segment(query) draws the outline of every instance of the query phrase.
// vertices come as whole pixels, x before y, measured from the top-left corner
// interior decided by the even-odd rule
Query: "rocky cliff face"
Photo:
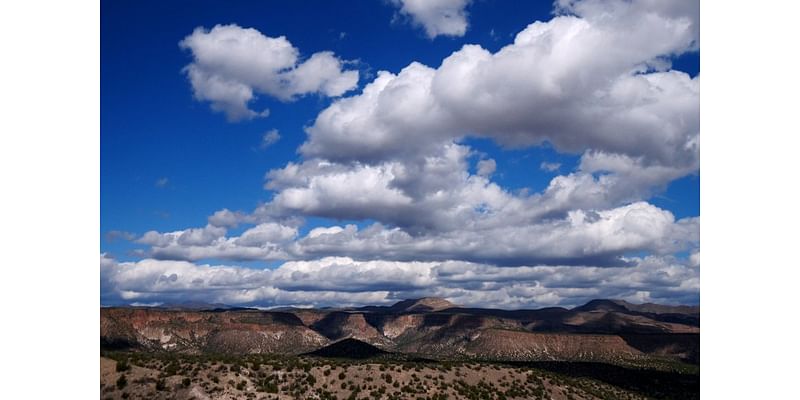
[[[247,309],[221,310],[191,310],[148,308],[101,308],[101,346],[108,348],[135,348],[140,350],[191,353],[264,354],[297,354],[308,353],[345,339],[356,339],[370,344],[384,351],[398,352],[433,358],[474,358],[527,361],[546,360],[603,360],[672,357],[699,363],[699,313],[680,313],[694,309],[647,305],[641,307],[609,301],[594,301],[572,310],[558,308],[514,311],[459,308],[443,299],[406,300],[390,307],[366,307],[359,309],[263,311]]]
[[[165,351],[175,351],[189,353],[260,353],[293,354],[313,350],[327,344],[329,340],[319,333],[305,326],[299,318],[289,313],[267,313],[243,311],[180,311],[149,309],[101,308],[101,343],[113,347],[135,347],[148,350]]]

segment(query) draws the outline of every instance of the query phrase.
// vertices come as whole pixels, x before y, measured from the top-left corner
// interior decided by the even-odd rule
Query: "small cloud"
[[[113,230],[107,232],[105,236],[107,242],[112,242],[118,240],[122,240],[131,241],[135,239],[136,235],[130,232],[117,230]]]
[[[152,302],[148,303],[144,302],[134,302],[129,304],[131,305],[129,306],[138,307],[156,307],[160,306],[164,304],[163,302]]]
[[[700,250],[695,250],[697,251],[692,252],[689,257],[689,265],[696,267],[700,267]]]
[[[487,159],[481,160],[477,163],[477,175],[484,177],[488,177],[495,172],[496,168],[496,163],[494,159]]]
[[[192,62],[182,69],[191,85],[195,100],[209,102],[213,111],[224,113],[230,123],[268,116],[269,110],[257,111],[250,106],[261,96],[268,96],[284,102],[293,101],[305,95],[315,94],[327,97],[338,97],[358,86],[359,71],[343,69],[343,61],[330,51],[321,51],[302,58],[299,50],[284,36],[270,37],[253,28],[245,28],[232,23],[231,25],[217,25],[210,29],[199,27],[179,42],[179,47],[191,53]]]
[[[155,182],[155,186],[159,188],[165,188],[169,183],[169,179],[165,177],[162,177]]]
[[[347,38],[347,32],[342,31],[342,32],[339,33],[339,39],[341,40],[345,38],[346,36]]]
[[[539,169],[550,172],[554,172],[560,169],[561,165],[561,163],[552,162],[542,162]]]
[[[281,136],[277,129],[272,129],[264,134],[259,148],[263,150],[280,140]]]
[[[459,37],[464,36],[468,28],[468,14],[465,10],[472,0],[419,1],[413,0],[392,0],[392,3],[399,8],[399,14],[405,17],[410,17],[413,24],[424,28],[428,38],[433,39],[439,35],[455,37]],[[399,21],[398,14],[394,14],[392,23],[396,23]]]

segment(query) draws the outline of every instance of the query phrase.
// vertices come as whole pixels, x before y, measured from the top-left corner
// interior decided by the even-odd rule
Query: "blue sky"
[[[699,198],[699,150],[685,150],[700,137],[692,122],[699,119],[698,94],[688,86],[699,85],[699,37],[693,37],[695,1],[650,10],[644,2],[580,1],[569,3],[487,1],[451,2],[449,21],[463,19],[466,29],[431,35],[443,10],[413,9],[398,1],[143,2],[125,1],[103,2],[101,9],[101,235],[101,302],[164,302],[175,298],[267,305],[382,302],[415,295],[442,295],[464,303],[513,307],[575,303],[603,295],[665,302],[697,302],[700,288],[685,282],[699,280]],[[374,138],[370,129],[355,130],[316,119],[341,101],[357,98],[382,70],[397,75],[415,61],[446,78],[443,61],[467,45],[478,45],[485,54],[497,54],[535,21],[542,21],[551,36],[565,35],[556,23],[573,24],[591,40],[604,40],[609,52],[583,58],[581,52],[597,51],[580,41],[548,59],[547,48],[528,42],[517,64],[501,63],[486,68],[486,81],[466,85],[467,99],[433,98],[442,113],[418,118],[412,112],[387,120],[365,114],[362,105],[341,112],[342,118],[364,118],[366,127],[387,130]],[[239,76],[242,66],[225,48],[203,47],[218,25],[237,35],[252,34],[266,38],[285,37],[299,56],[286,71],[298,68],[315,53],[326,52],[339,66],[324,82],[343,79],[348,71],[358,71],[358,82],[334,93],[321,86],[307,90],[258,88],[272,77]],[[430,263],[429,268],[475,271],[493,268],[537,277],[511,290],[488,278],[469,283],[495,288],[473,292],[454,283],[444,291],[435,290],[441,282],[415,283],[402,290],[390,285],[310,290],[307,284],[281,284],[273,268],[294,268],[319,278],[351,261],[354,278],[385,274],[414,281],[413,267],[394,263]],[[494,235],[480,227],[491,217],[520,221],[518,228],[532,236],[530,250],[507,244],[504,251],[408,251],[426,240],[462,240],[458,219],[475,228],[468,235]],[[256,96],[245,105],[252,111],[269,110],[269,116],[235,121],[211,109],[214,100],[204,99],[184,68],[191,64],[227,82],[245,82]],[[561,253],[546,250],[576,236],[566,227],[579,213],[583,221],[608,220],[621,242],[568,246]],[[348,183],[347,176],[386,178],[392,176],[384,190],[401,189],[400,203],[388,201],[374,186],[345,188],[362,201],[356,207],[320,188],[326,181]],[[230,273],[238,277],[228,290],[253,292],[240,298],[205,286],[169,288],[164,284],[204,273]],[[356,227],[352,239],[372,227],[384,233],[409,235],[402,251],[387,243],[374,250],[343,240],[349,223]],[[544,204],[548,188],[562,177],[569,183],[593,177],[595,186],[568,196],[556,206]],[[272,239],[230,253],[234,240],[257,226],[295,233],[277,242]],[[397,173],[421,166],[419,156],[453,169],[441,179],[399,181]],[[656,218],[645,215],[635,229],[615,225],[615,216],[643,214],[666,218],[665,226],[652,227],[663,236],[643,239],[630,235]],[[206,227],[210,216],[223,209],[239,213],[235,224],[208,225],[208,239],[180,242],[180,232]],[[303,172],[306,183],[318,178],[319,187],[274,178],[290,164],[337,169],[332,172]],[[452,202],[471,193],[479,185],[483,201],[463,205],[477,213],[439,221],[437,217],[461,208]],[[625,267],[654,274],[639,281],[606,287],[612,272],[627,275]],[[563,228],[565,236],[537,251],[539,238]],[[653,44],[639,42],[618,33],[640,28]],[[478,102],[483,94],[511,102],[506,109]],[[336,249],[308,242],[321,237],[343,244]],[[263,135],[275,129],[281,139],[262,147]],[[446,205],[427,195],[452,191]],[[563,276],[581,277],[571,293]],[[310,237],[314,228],[343,230]],[[491,161],[495,167],[482,174],[478,163]],[[541,206],[548,210],[532,216],[523,211]],[[178,45],[196,32],[196,45]],[[464,177],[464,187],[452,186],[452,177]],[[636,101],[653,95],[652,107]],[[597,290],[579,290],[595,279]],[[387,110],[404,109],[404,98]],[[438,172],[424,168],[416,173],[431,176]],[[533,67],[530,72],[514,70],[514,65]],[[639,77],[654,78],[644,89]],[[612,15],[610,22],[598,17],[602,11]],[[591,96],[606,93],[596,105]],[[409,75],[407,88],[419,84]],[[667,270],[674,280],[661,282]],[[655,14],[656,23],[641,23]],[[500,200],[493,187],[506,194]]]

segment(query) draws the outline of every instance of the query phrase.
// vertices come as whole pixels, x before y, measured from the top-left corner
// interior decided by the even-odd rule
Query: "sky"
[[[463,305],[501,308],[572,307],[598,297],[673,304],[699,303],[699,142],[699,5],[697,1],[609,0],[559,0],[554,3],[477,0],[387,1],[225,1],[107,1],[101,3],[101,305],[154,304],[196,301],[265,307],[385,304],[410,297],[439,296]]]

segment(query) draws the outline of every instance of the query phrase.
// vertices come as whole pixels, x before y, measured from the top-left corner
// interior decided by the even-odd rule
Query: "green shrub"
[[[117,362],[116,367],[116,372],[122,372],[126,371],[130,369],[130,365],[128,364],[127,360],[121,360]]]
[[[124,375],[120,375],[116,382],[116,387],[119,389],[123,389],[127,384],[127,379],[125,375],[123,374]]]

